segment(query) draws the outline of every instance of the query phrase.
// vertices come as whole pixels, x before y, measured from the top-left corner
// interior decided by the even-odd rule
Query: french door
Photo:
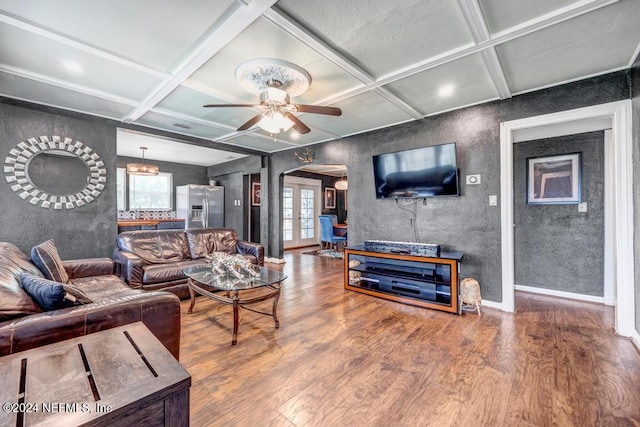
[[[317,180],[285,176],[283,190],[283,198],[282,202],[283,210],[283,240],[285,249],[295,247],[315,245],[319,240],[318,222],[317,217],[320,213],[319,205],[321,182]]]

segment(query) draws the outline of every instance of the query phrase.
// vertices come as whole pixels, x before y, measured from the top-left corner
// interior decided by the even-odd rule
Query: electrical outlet
[[[481,176],[480,174],[477,174],[473,175],[466,175],[466,184],[469,185],[477,185],[481,183]]]

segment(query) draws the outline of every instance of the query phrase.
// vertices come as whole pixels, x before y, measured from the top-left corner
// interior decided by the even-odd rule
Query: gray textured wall
[[[514,145],[514,194],[515,234],[515,284],[604,297],[604,131],[581,134],[519,143]],[[527,179],[527,158],[572,153],[582,152],[582,201],[588,204],[588,213],[579,213],[576,204],[554,205],[526,205]]]
[[[635,309],[636,331],[640,333],[640,197],[637,195],[640,190],[640,174],[636,165],[634,169],[634,201],[633,205],[634,209],[634,246],[635,260],[634,265],[635,273]],[[632,90],[633,94],[632,98],[633,134],[633,155],[634,163],[637,165],[640,157],[640,54],[635,61],[631,72]]]
[[[209,182],[207,172],[207,167],[203,166],[190,165],[145,159],[146,163],[152,163],[159,166],[160,171],[174,174],[173,175],[173,183],[174,191],[172,203],[172,209],[175,210],[175,187],[183,185],[192,184],[207,185]],[[122,156],[117,156],[117,167],[125,168],[127,163],[138,162],[138,163],[142,162],[142,158],[137,158]]]
[[[217,180],[218,184],[225,187],[225,227],[231,228],[235,229],[242,240],[248,240],[247,231],[245,225],[245,216],[251,214],[245,209],[254,209],[259,211],[255,214],[260,216],[259,207],[251,208],[248,204],[249,202],[244,190],[244,176],[256,173],[261,170],[262,160],[262,156],[248,156],[234,161],[207,167],[207,173],[209,178]],[[234,206],[233,200],[240,200],[240,206]]]
[[[117,232],[116,195],[115,179],[116,169],[116,128],[107,124],[103,119],[69,117],[0,103],[0,158],[4,161],[9,151],[19,142],[31,137],[56,135],[79,140],[92,148],[100,157],[105,164],[107,175],[106,188],[96,200],[82,207],[69,210],[60,210],[46,209],[32,205],[18,197],[9,187],[3,179],[0,185],[0,206],[2,206],[2,225],[0,229],[0,240],[13,243],[28,253],[32,246],[52,238],[58,247],[62,258],[69,259],[89,257],[110,256],[113,249]]]
[[[213,179],[218,179],[218,177],[237,172],[242,172],[245,174],[256,173],[261,170],[262,159],[261,156],[247,156],[233,161],[215,165],[207,167],[207,176]]]
[[[4,98],[0,96],[0,154],[3,161],[11,148],[21,141],[30,137],[59,135],[79,140],[87,144],[101,157],[107,170],[106,188],[95,201],[81,208],[57,211],[40,208],[23,201],[6,184],[4,178],[0,184],[0,203],[2,207],[3,224],[0,228],[0,240],[14,243],[26,252],[34,245],[52,238],[58,246],[63,259],[111,256],[117,234],[116,188],[116,134],[118,126],[181,140],[197,145],[251,154],[256,151],[191,137],[187,137],[134,125],[123,124],[110,120]],[[208,184],[207,168],[166,162],[158,162],[162,168],[174,172],[174,184],[199,183]],[[260,156],[249,156],[249,163],[260,166]],[[127,157],[120,159],[126,164]]]
[[[585,80],[451,112],[388,128],[310,147],[316,151],[316,164],[347,164],[349,172],[349,241],[354,244],[370,239],[412,240],[413,234],[409,220],[392,200],[375,200],[372,166],[372,155],[450,142],[457,142],[458,164],[462,175],[482,173],[482,184],[475,186],[461,185],[461,196],[428,200],[427,206],[418,206],[418,228],[421,242],[441,243],[446,249],[463,251],[465,255],[462,265],[462,276],[475,276],[482,284],[483,299],[501,302],[500,208],[488,206],[489,195],[500,195],[499,161],[500,157],[499,140],[500,122],[626,99],[630,98],[630,83],[628,70]],[[268,224],[262,224],[264,236],[268,238],[267,254],[282,257],[281,224],[281,174],[301,166],[291,150],[272,154],[268,174],[268,196],[269,209]]]
[[[245,241],[244,228],[244,212],[246,201],[243,195],[243,180],[244,174],[241,172],[230,174],[216,177],[219,185],[225,187],[225,227],[235,229],[240,239]],[[240,200],[240,206],[234,206],[234,200]]]

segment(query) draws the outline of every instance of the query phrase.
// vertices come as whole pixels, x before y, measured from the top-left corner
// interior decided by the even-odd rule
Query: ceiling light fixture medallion
[[[270,58],[263,58],[248,61],[240,65],[236,70],[236,77],[241,86],[249,92],[260,95],[260,104],[208,104],[203,106],[207,108],[236,107],[249,107],[263,112],[253,117],[239,127],[236,131],[240,132],[248,130],[256,125],[267,132],[274,136],[281,132],[285,132],[293,128],[297,133],[296,138],[311,131],[294,113],[306,113],[336,116],[343,114],[340,108],[324,106],[297,104],[290,104],[290,97],[298,96],[307,91],[311,83],[311,77],[307,71],[297,65],[283,60]]]
[[[131,175],[148,176],[155,176],[159,175],[159,167],[156,165],[145,163],[145,150],[147,150],[147,147],[139,147],[142,151],[142,163],[127,163],[126,168],[127,174]]]

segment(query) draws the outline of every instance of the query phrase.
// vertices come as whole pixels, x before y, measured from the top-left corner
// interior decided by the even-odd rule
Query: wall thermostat
[[[481,183],[481,176],[480,174],[476,174],[474,175],[467,175],[466,178],[466,184],[469,185],[476,185]]]

